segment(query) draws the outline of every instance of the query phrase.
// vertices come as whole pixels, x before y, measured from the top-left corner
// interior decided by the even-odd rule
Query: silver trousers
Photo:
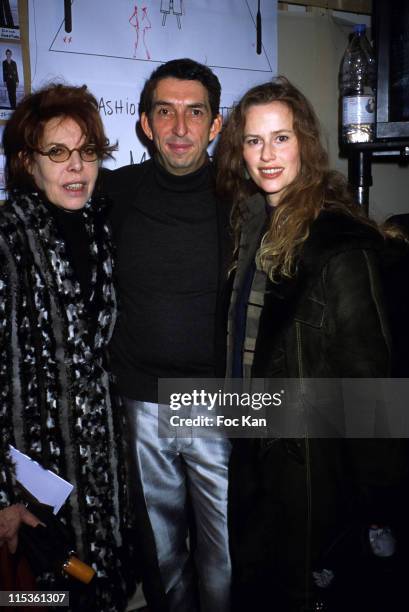
[[[228,467],[231,445],[228,439],[195,438],[183,432],[184,437],[158,438],[158,430],[161,408],[156,404],[122,398],[126,413],[132,458],[152,530],[156,549],[156,557],[168,609],[172,612],[227,612],[230,608],[231,567],[228,542],[227,511]],[[194,561],[189,550],[188,533],[188,504],[193,512],[195,532],[193,551]],[[152,603],[148,602],[150,611],[155,612]]]

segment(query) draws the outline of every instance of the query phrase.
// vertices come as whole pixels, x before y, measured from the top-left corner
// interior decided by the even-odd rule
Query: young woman
[[[235,274],[228,324],[228,377],[300,379],[307,384],[307,379],[389,377],[391,359],[388,327],[377,260],[384,247],[384,233],[354,205],[344,178],[328,168],[328,158],[320,140],[318,121],[308,100],[287,79],[280,77],[247,92],[233,110],[221,138],[217,154],[219,194],[234,203],[233,219],[236,242]],[[360,605],[352,562],[343,555],[356,523],[368,524],[379,519],[379,505],[373,502],[373,494],[397,477],[395,461],[388,454],[389,442],[303,438],[242,440],[234,445],[231,464],[230,509],[231,546],[234,575],[234,610],[263,610],[298,611],[312,609],[316,585],[313,579],[313,570],[318,584],[335,575],[339,605],[348,610]],[[340,578],[348,565],[349,582]],[[332,570],[328,576],[322,570]]]
[[[104,220],[104,200],[93,195],[101,161],[114,150],[108,143],[99,114],[97,101],[85,87],[72,87],[58,84],[49,86],[25,97],[6,124],[3,140],[6,161],[7,201],[0,209],[0,543],[15,552],[22,522],[35,528],[39,521],[19,503],[8,452],[10,444],[73,484],[75,488],[60,513],[72,534],[73,545],[79,557],[94,568],[97,576],[90,589],[76,590],[73,583],[62,581],[51,571],[41,579],[41,589],[72,589],[70,607],[74,611],[116,612],[124,610],[127,602],[123,568],[119,555],[127,522],[124,475],[118,426],[110,401],[108,375],[105,369],[105,350],[115,321],[116,303],[113,285],[110,235]]]

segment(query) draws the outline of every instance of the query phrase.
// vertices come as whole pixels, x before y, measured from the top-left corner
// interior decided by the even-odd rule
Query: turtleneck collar
[[[155,178],[160,186],[164,189],[175,192],[195,192],[204,191],[211,186],[213,179],[212,167],[209,158],[207,158],[204,164],[197,170],[195,172],[183,175],[175,175],[168,172],[161,164],[157,158],[154,159]]]
[[[67,217],[75,218],[79,218],[83,216],[84,207],[76,210],[68,210],[58,206],[52,203],[46,198],[41,198],[48,211],[56,218],[60,218],[64,219]]]

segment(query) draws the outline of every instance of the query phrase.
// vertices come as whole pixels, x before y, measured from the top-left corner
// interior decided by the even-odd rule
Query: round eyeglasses
[[[89,144],[78,148],[70,149],[64,145],[54,145],[47,151],[36,150],[40,155],[47,156],[52,162],[61,163],[67,161],[75,150],[78,152],[83,162],[93,162],[99,159],[100,156],[98,151],[94,145]]]

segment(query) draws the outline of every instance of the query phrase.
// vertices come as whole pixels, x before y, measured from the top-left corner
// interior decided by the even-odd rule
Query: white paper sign
[[[136,136],[135,127],[138,117],[139,96],[145,80],[160,64],[176,58],[188,57],[207,65],[217,74],[222,85],[221,111],[224,116],[228,110],[250,87],[270,80],[277,70],[277,0],[260,2],[262,21],[262,53],[257,55],[256,30],[257,0],[127,0],[71,0],[72,32],[65,32],[64,2],[55,0],[29,0],[30,56],[33,90],[48,82],[58,80],[77,85],[87,84],[99,102],[101,116],[110,142],[120,141],[116,161],[106,163],[110,167],[140,162],[148,153]]]
[[[73,485],[52,472],[43,468],[40,464],[34,461],[29,457],[16,449],[10,445],[10,455],[15,465],[16,473],[16,480],[40,502],[48,505],[54,508],[54,514],[57,514],[73,489]]]

